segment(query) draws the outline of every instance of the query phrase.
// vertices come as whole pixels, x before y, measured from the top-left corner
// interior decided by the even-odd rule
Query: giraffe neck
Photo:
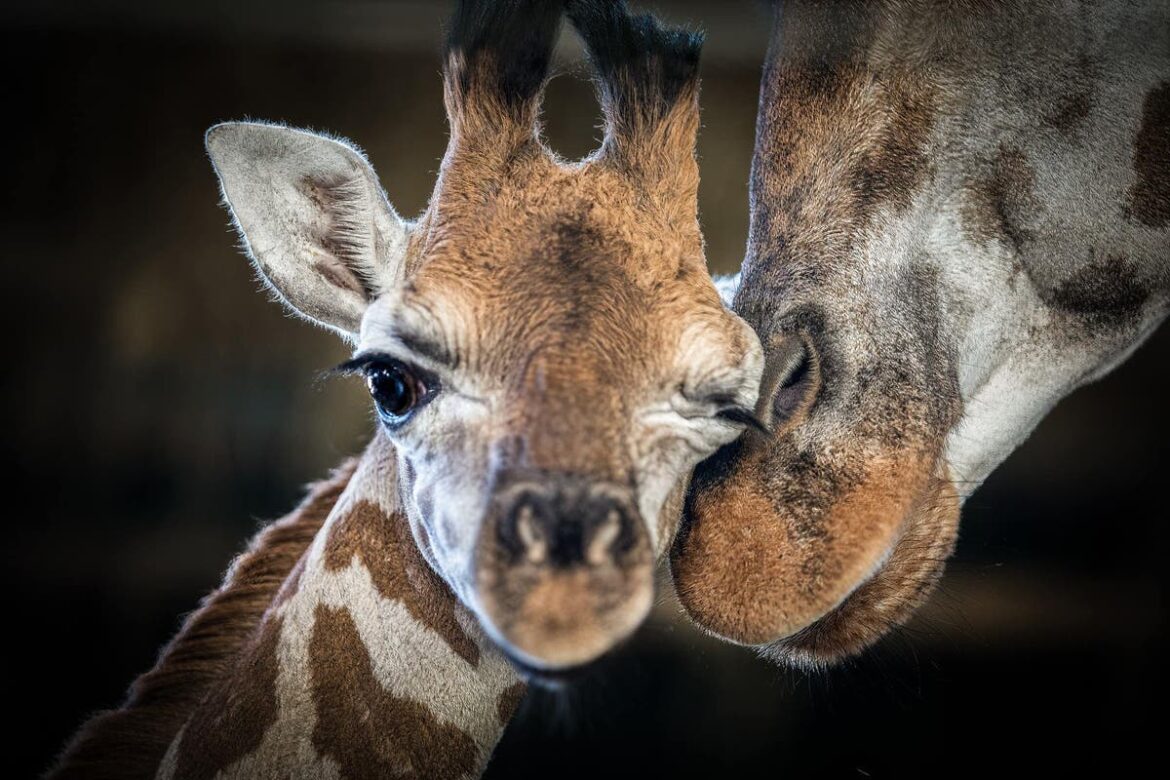
[[[378,434],[334,496],[323,520],[279,579],[270,576],[266,605],[256,612],[237,647],[210,678],[190,682],[203,688],[149,767],[143,766],[138,776],[168,778],[409,776],[413,777],[478,777],[525,689],[512,669],[481,633],[474,620],[421,557],[398,505],[394,452]],[[200,612],[240,591],[241,563]],[[164,673],[177,644],[201,617],[196,613],[150,675]]]

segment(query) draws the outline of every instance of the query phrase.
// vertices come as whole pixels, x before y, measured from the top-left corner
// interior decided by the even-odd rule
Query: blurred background
[[[3,777],[37,775],[90,711],[115,705],[260,524],[293,508],[304,485],[362,446],[372,426],[365,391],[355,382],[318,380],[318,372],[346,357],[334,337],[288,317],[267,300],[235,245],[201,144],[204,128],[223,119],[264,118],[333,131],[364,146],[399,212],[414,215],[424,207],[446,141],[437,54],[446,2],[372,0],[224,2],[50,0],[0,5],[5,187],[0,187],[5,292],[0,469],[8,483],[3,579],[6,607],[0,695],[10,708]],[[958,553],[940,592],[912,625],[848,668],[812,675],[784,670],[698,634],[666,593],[653,621],[601,675],[564,694],[531,694],[494,757],[488,777],[762,776],[777,777],[1132,776],[1163,757],[1156,716],[1165,703],[1166,583],[1170,331],[1163,330],[1114,375],[1067,400],[967,504]],[[705,27],[701,210],[713,271],[733,271],[740,261],[746,234],[746,184],[767,18],[761,3],[725,1],[651,3],[668,19]],[[549,140],[565,156],[585,155],[597,141],[598,110],[569,36],[545,104]]]

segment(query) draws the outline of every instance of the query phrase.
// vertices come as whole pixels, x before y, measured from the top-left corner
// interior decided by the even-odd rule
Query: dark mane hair
[[[55,780],[69,778],[119,778],[153,778],[167,750],[189,716],[215,682],[221,679],[254,631],[279,590],[309,546],[353,474],[357,461],[349,460],[327,479],[312,486],[297,510],[267,526],[252,539],[247,550],[233,561],[220,588],[206,597],[199,608],[187,618],[179,632],[161,652],[155,666],[132,683],[126,701],[119,709],[98,713],[81,726],[46,777]]]

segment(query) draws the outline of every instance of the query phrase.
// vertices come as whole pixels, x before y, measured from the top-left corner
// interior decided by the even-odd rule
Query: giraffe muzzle
[[[653,556],[646,528],[629,488],[569,474],[544,474],[540,478],[503,476],[476,550],[476,598],[486,627],[507,654],[534,669],[565,669],[591,663],[631,634],[644,619],[653,597]]]

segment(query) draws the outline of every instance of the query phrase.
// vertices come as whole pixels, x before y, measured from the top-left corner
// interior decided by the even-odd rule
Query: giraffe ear
[[[206,147],[220,182],[223,198],[235,220],[246,251],[262,277],[293,311],[354,341],[368,303],[400,281],[409,231],[387,200],[370,165],[359,151],[345,142],[309,132],[276,125],[243,122],[218,124],[206,132]]]

